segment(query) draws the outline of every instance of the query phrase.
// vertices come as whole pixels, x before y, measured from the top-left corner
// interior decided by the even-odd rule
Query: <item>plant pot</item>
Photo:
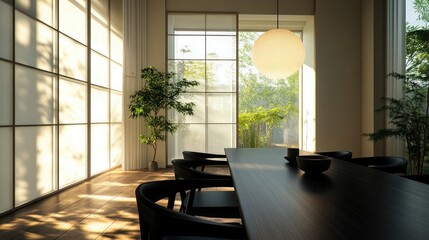
[[[150,161],[149,167],[149,171],[157,171],[158,169],[158,165],[156,161],[152,161],[151,163]]]

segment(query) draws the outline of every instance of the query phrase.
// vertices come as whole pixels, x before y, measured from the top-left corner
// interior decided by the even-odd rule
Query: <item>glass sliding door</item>
[[[0,67],[0,149],[0,187],[2,190],[0,196],[0,213],[1,213],[13,208],[13,170],[13,127],[12,129],[13,118],[13,65],[11,61],[13,57],[13,16],[13,8],[10,1],[0,1]]]
[[[45,0],[41,1],[19,0],[0,0],[0,166],[0,215],[63,188],[120,165],[122,160],[122,115],[123,23],[122,0]]]
[[[180,124],[180,128],[175,134],[168,137],[168,160],[182,157],[183,150],[217,153],[224,153],[224,148],[236,146],[237,78],[237,14],[218,14],[214,13],[206,14],[191,14],[169,13],[168,18],[168,71],[175,72],[177,78],[185,78],[198,81],[199,85],[189,90],[181,99],[186,102],[195,102],[194,116],[184,117],[173,111],[168,112],[169,118]]]

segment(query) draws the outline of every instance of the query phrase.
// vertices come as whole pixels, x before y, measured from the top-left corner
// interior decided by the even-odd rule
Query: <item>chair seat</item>
[[[215,190],[217,191],[199,191],[195,189],[190,191],[181,193],[182,206],[181,206],[180,211],[196,216],[214,217],[221,218],[240,218],[240,215],[237,198],[235,191]],[[176,159],[172,161],[176,178],[177,179],[192,179],[196,180],[209,179],[221,179],[230,183],[229,187],[233,187],[232,179],[230,175],[224,175],[200,171],[200,170],[195,169],[203,165],[214,165],[213,161],[201,160],[194,160]]]
[[[187,214],[211,217],[221,217],[240,218],[240,214],[238,204],[237,196],[235,191],[195,191],[193,203],[191,207],[187,206],[186,203],[188,202],[190,194],[188,192],[186,197],[184,203],[185,210]]]
[[[385,156],[377,156],[373,157],[369,157],[355,158],[345,160],[347,161],[372,168],[391,173],[401,174],[405,174],[406,172],[406,167],[407,161],[404,159],[399,157]]]
[[[380,170],[392,173],[404,173],[405,171],[404,166],[395,164],[381,164],[379,165],[375,164],[371,164],[367,166],[370,168],[380,169]]]

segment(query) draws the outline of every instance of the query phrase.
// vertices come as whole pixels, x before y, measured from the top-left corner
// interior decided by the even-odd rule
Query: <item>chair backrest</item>
[[[197,188],[220,187],[229,184],[226,180],[167,180],[165,181],[157,181],[140,184],[135,191],[139,216],[140,232],[143,240],[159,240],[166,236],[195,236],[221,238],[240,239],[244,239],[246,235],[242,225],[226,224],[211,221],[195,217],[172,210],[177,193],[191,189]],[[159,200],[168,198],[168,205],[165,207],[157,203]]]
[[[317,154],[330,157],[332,158],[343,159],[351,159],[352,157],[352,152],[350,151],[329,151],[325,152],[316,152]]]
[[[401,173],[405,174],[406,172],[407,161],[404,159],[400,157],[388,156],[375,156],[373,157],[368,157],[356,158],[348,159],[347,161],[351,162],[365,166],[381,170],[386,172],[393,173]]]
[[[189,160],[202,160],[213,163],[216,163],[216,165],[227,165],[227,161],[218,159],[226,159],[226,155],[224,154],[216,154],[200,152],[190,151],[184,151],[182,152],[184,159]],[[205,167],[207,164],[203,164],[200,166],[201,171],[204,171]]]
[[[184,151],[182,152],[184,160],[185,159],[192,160],[198,160],[217,159],[222,159],[226,158],[226,155],[224,154],[217,154],[200,152],[190,151]]]
[[[176,179],[224,179],[231,180],[231,176],[212,173],[198,170],[197,168],[201,166],[214,165],[218,165],[215,163],[210,163],[213,161],[197,160],[175,159],[176,160],[172,160],[172,162]]]

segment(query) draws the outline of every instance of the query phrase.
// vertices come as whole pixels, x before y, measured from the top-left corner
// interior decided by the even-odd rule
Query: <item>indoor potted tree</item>
[[[366,134],[372,140],[377,140],[389,137],[395,137],[405,142],[408,154],[408,174],[422,174],[425,159],[428,155],[429,129],[429,29],[417,29],[409,26],[407,36],[407,44],[406,48],[407,58],[407,67],[405,75],[395,73],[389,74],[395,79],[403,80],[403,90],[404,94],[401,99],[390,98],[386,98],[386,104],[380,111],[386,111],[393,128],[380,129],[372,133]]]
[[[140,135],[139,140],[141,143],[149,145],[153,148],[153,155],[152,160],[149,166],[150,170],[157,170],[157,163],[155,160],[157,152],[157,141],[165,141],[167,133],[173,134],[178,129],[178,124],[173,122],[165,117],[166,111],[170,109],[174,110],[184,115],[193,115],[193,109],[195,104],[191,102],[185,103],[180,102],[179,98],[181,94],[185,93],[187,88],[198,85],[198,81],[189,81],[185,78],[174,80],[175,73],[159,71],[153,67],[142,68],[141,77],[145,82],[143,87],[130,96],[130,103],[128,107],[130,114],[130,118],[142,118],[147,129],[147,134]]]

